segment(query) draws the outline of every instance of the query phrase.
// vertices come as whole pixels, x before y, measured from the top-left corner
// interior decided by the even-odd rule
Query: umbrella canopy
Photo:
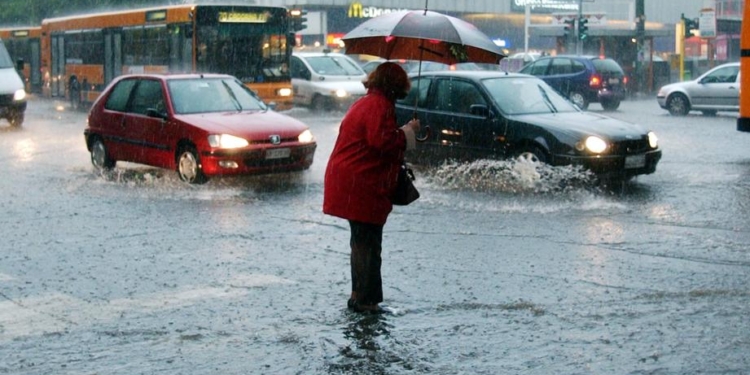
[[[498,63],[501,58],[505,57],[500,48],[491,41],[489,37],[468,22],[436,12],[426,11],[401,11],[388,13],[364,22],[342,38],[345,44],[347,54],[366,54],[391,59],[427,60],[451,64],[466,62],[487,63]]]

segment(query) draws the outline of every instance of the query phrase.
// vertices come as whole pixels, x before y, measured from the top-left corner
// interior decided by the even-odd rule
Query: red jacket
[[[353,104],[341,122],[338,137],[326,169],[324,194],[323,213],[355,221],[383,225],[392,209],[390,198],[396,187],[399,167],[403,160],[406,147],[406,136],[396,123],[394,102],[388,99],[379,89],[369,89],[367,95]]]

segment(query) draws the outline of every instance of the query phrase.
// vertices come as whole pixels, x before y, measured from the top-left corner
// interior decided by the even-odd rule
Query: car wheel
[[[703,110],[702,112],[704,116],[707,116],[712,117],[717,115],[717,111],[715,110]]]
[[[328,109],[328,99],[321,95],[315,95],[311,102],[311,108],[316,111],[323,111]]]
[[[522,161],[530,162],[535,163],[547,163],[547,157],[545,152],[536,146],[525,146],[516,153],[516,159]]]
[[[618,109],[620,105],[620,100],[614,99],[612,100],[606,100],[601,102],[601,104],[604,110],[609,111],[614,111]]]
[[[116,161],[112,159],[109,155],[107,150],[101,138],[97,136],[92,140],[91,149],[91,161],[94,167],[98,170],[110,170],[114,168]]]
[[[198,154],[196,150],[193,146],[187,146],[180,148],[177,157],[177,173],[182,181],[192,184],[200,184],[204,183],[208,180],[202,171]]]
[[[22,113],[12,113],[8,119],[8,120],[11,126],[12,127],[16,128],[20,128],[22,125],[24,121],[24,114]]]
[[[674,116],[683,116],[687,115],[690,109],[689,101],[685,95],[678,93],[670,96],[667,101],[667,108],[670,114]]]
[[[586,110],[588,107],[589,103],[585,96],[581,93],[577,91],[571,91],[568,96],[571,102],[572,102],[576,105],[582,110]]]

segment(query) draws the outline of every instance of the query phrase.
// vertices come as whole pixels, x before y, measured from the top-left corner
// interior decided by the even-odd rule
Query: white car
[[[295,105],[307,106],[316,110],[343,109],[365,94],[366,90],[362,82],[366,79],[366,74],[358,64],[348,56],[340,53],[320,52],[295,52],[292,56],[290,71],[291,74]]]
[[[657,101],[661,107],[668,110],[672,116],[685,116],[692,110],[702,111],[704,115],[715,115],[717,111],[739,111],[740,62],[723,64],[714,68],[694,80],[669,84],[661,87],[657,94]]]

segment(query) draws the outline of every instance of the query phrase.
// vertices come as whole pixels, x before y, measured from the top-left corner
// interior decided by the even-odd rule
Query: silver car
[[[340,53],[324,52],[294,52],[292,56],[290,70],[294,95],[294,105],[302,105],[317,110],[344,109],[367,92],[362,82],[368,77],[358,64],[348,56]]]
[[[714,68],[694,80],[670,84],[661,87],[657,94],[657,101],[661,107],[668,110],[672,116],[685,116],[692,110],[702,111],[704,115],[714,115],[719,111],[739,111],[740,62],[723,64]]]

